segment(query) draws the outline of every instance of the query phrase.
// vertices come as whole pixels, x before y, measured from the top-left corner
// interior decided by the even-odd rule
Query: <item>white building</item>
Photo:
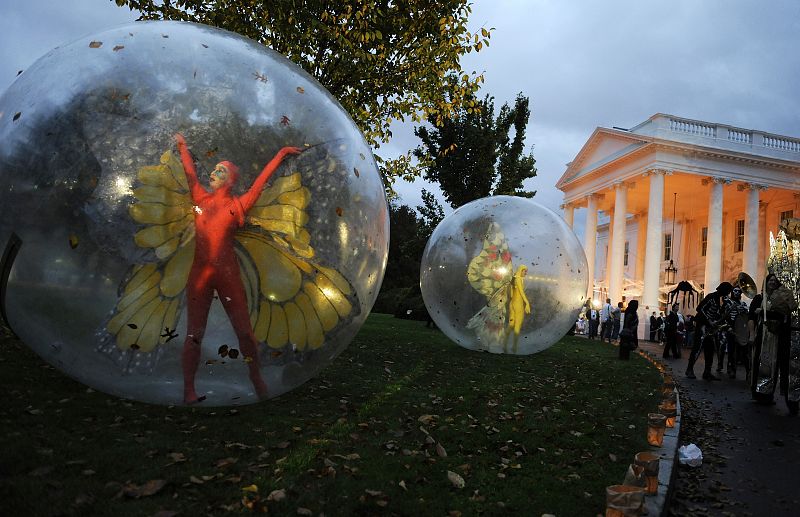
[[[764,263],[769,251],[769,232],[775,232],[781,219],[800,215],[800,139],[720,124],[687,119],[665,114],[657,114],[631,129],[597,127],[556,185],[564,194],[564,217],[571,226],[575,209],[587,209],[584,246],[589,264],[590,296],[596,298],[608,296],[614,301],[637,298],[643,308],[658,310],[660,290],[664,291],[666,269],[672,260],[677,271],[675,282],[686,280],[712,290],[722,281],[731,281],[742,270],[752,276],[760,287],[764,274]]]

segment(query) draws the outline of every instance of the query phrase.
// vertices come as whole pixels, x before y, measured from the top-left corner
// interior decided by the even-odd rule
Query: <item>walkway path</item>
[[[774,406],[758,405],[751,401],[749,389],[741,367],[737,380],[730,380],[726,375],[719,381],[705,381],[700,379],[704,364],[702,357],[694,367],[698,380],[687,379],[684,375],[689,351],[684,348],[681,359],[663,361],[665,365],[672,366],[675,380],[679,387],[682,409],[682,424],[680,444],[696,443],[704,453],[704,465],[695,469],[680,466],[672,488],[669,515],[700,515],[719,516],[742,515],[778,517],[800,515],[800,418],[790,417],[781,397]],[[654,343],[640,342],[640,347],[661,356],[663,348]]]

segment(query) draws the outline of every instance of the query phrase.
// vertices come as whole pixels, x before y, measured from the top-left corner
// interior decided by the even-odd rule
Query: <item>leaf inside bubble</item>
[[[99,48],[101,47],[103,43],[99,41],[91,41],[89,45],[90,48],[95,48],[93,49]]]

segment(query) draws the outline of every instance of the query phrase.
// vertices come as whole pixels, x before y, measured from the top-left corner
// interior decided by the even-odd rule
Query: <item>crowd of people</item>
[[[742,289],[728,282],[722,282],[715,291],[706,295],[698,304],[694,315],[683,315],[678,303],[671,304],[667,312],[650,312],[647,336],[651,342],[660,343],[663,347],[662,358],[667,359],[679,359],[684,348],[689,350],[686,378],[696,379],[694,368],[702,352],[704,359],[703,380],[716,382],[726,373],[729,379],[735,379],[742,369],[749,384],[753,399],[760,403],[774,404],[776,390],[784,399],[791,415],[797,415],[800,403],[789,399],[790,386],[792,313],[798,309],[796,294],[782,284],[776,275],[770,274],[765,278],[763,294],[756,294],[748,305],[743,299]],[[611,343],[619,342],[619,359],[629,359],[631,350],[638,347],[638,301],[630,301],[626,308],[621,301],[616,306],[607,298],[600,308],[590,307],[581,315],[576,327],[576,332]]]

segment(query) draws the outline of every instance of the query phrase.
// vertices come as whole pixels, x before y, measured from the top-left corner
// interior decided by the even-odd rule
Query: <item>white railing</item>
[[[753,140],[752,132],[750,132],[729,128],[728,131],[728,135],[727,139],[734,142],[746,144],[752,144]]]
[[[679,132],[702,137],[724,140],[736,144],[740,144],[755,147],[762,147],[774,150],[796,153],[800,153],[800,138],[795,138],[770,134],[759,131],[741,129],[722,124],[716,124],[667,116],[669,123],[669,131]]]
[[[794,152],[800,152],[800,141],[794,139],[764,135],[764,146],[770,148]]]
[[[670,130],[673,131],[688,133],[707,137],[716,138],[716,126],[702,123],[671,118],[670,121]]]

